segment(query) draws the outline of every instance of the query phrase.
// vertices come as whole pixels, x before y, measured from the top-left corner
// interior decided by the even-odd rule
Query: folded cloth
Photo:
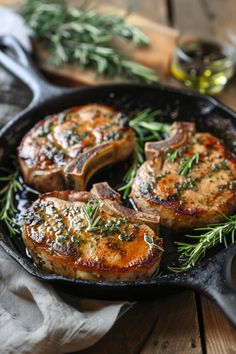
[[[112,326],[116,320],[123,304],[122,303],[80,299],[76,296],[56,292],[50,285],[40,282],[26,272],[0,248],[0,353],[9,354],[23,354],[27,353],[42,354],[53,354],[68,353],[81,350],[92,345],[100,339]]]

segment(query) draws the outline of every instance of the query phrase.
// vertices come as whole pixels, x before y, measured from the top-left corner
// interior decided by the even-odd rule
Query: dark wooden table
[[[183,354],[200,353],[215,354],[236,353],[236,330],[233,329],[219,309],[210,301],[203,296],[190,291],[183,291],[152,302],[138,303],[121,318],[107,335],[94,346],[82,352],[84,354],[120,354],[128,354],[135,353],[150,354],[154,353]],[[142,15],[159,22],[171,25],[184,32],[190,29],[197,30],[201,29],[202,33],[221,34],[224,29],[236,32],[236,0],[191,0],[174,0],[170,1],[160,0],[110,0],[111,3],[121,7],[131,8]],[[29,103],[30,99],[30,93],[25,86],[13,78],[3,70],[0,70],[0,124],[2,125]],[[234,77],[218,99],[236,110],[236,77]],[[13,5],[17,4],[18,0],[0,0],[0,4]],[[168,83],[176,86],[180,84],[170,77]],[[232,267],[235,272],[236,267]]]

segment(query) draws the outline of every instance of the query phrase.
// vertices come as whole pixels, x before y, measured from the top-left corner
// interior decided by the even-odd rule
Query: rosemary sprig
[[[127,198],[131,190],[132,185],[138,169],[144,161],[144,145],[145,141],[157,140],[161,139],[163,134],[169,134],[170,130],[170,125],[154,121],[160,116],[161,112],[160,110],[154,110],[147,108],[135,115],[129,122],[130,127],[135,130],[136,134],[135,144],[134,148],[133,157],[133,161],[129,169],[123,178],[124,184],[117,190],[123,192],[123,197]]]
[[[194,243],[176,242],[178,251],[180,255],[180,259],[186,260],[181,266],[182,267],[172,268],[169,269],[176,272],[185,270],[192,266],[196,265],[200,261],[205,257],[206,251],[212,248],[217,245],[222,244],[226,247],[230,244],[235,243],[236,219],[236,215],[228,217],[224,215],[225,221],[221,223],[215,224],[200,228],[195,229],[195,231],[202,231],[203,233],[197,236],[189,235],[185,236],[197,241]]]
[[[78,7],[67,7],[64,0],[56,0],[48,2],[47,0],[25,0],[21,12],[27,23],[34,33],[37,38],[41,40],[51,53],[53,63],[58,66],[67,63],[78,63],[81,67],[94,69],[97,74],[110,77],[121,76],[147,82],[153,82],[157,81],[157,76],[154,71],[129,59],[122,53],[112,47],[112,41],[116,36],[132,42],[136,45],[149,45],[149,40],[145,34],[135,26],[128,25],[125,21],[125,18],[111,14],[100,14],[94,9],[88,8],[85,4]]]
[[[119,228],[120,226],[128,221],[128,217],[120,217],[114,220],[110,219],[105,222],[101,220],[101,216],[99,214],[98,216],[99,209],[100,207],[98,202],[93,200],[91,200],[83,207],[82,211],[87,221],[87,226],[86,231],[91,232],[98,233],[102,236],[104,237],[108,235],[109,234],[114,234],[119,233]]]
[[[138,137],[143,141],[155,140],[159,140],[162,138],[161,134],[165,133],[169,134],[170,132],[170,126],[169,124],[161,123],[156,121],[157,118],[160,117],[161,111],[159,110],[153,110],[149,108],[147,108],[140,112],[132,118],[129,122],[129,126],[134,129]],[[149,135],[146,134],[148,133]]]
[[[98,213],[99,207],[99,203],[96,202],[92,200],[91,200],[83,207],[82,211],[86,219],[88,225],[86,231],[93,231],[93,230],[97,225],[101,218],[100,214],[99,216]]]
[[[123,192],[123,196],[124,198],[128,198],[135,177],[138,169],[144,161],[144,148],[143,143],[140,139],[136,137],[133,155],[133,161],[130,167],[123,178],[124,183],[119,189],[118,187],[118,191]]]
[[[183,149],[181,146],[180,148],[178,148],[174,150],[167,153],[167,158],[166,160],[170,162],[175,162],[178,158],[179,157],[182,155]]]
[[[200,155],[197,153],[191,156],[192,157],[185,158],[181,165],[180,165],[178,170],[178,174],[186,176],[192,169],[194,165],[199,163],[201,159],[200,160]]]
[[[19,173],[19,169],[16,161],[14,158],[13,163],[13,170],[3,167],[0,168],[0,171],[3,172],[4,176],[0,177],[0,181],[3,186],[0,190],[0,220],[4,222],[9,231],[10,236],[14,236],[19,232],[17,220],[16,222],[15,217],[17,211],[14,204],[15,197],[15,193],[22,190],[23,188],[21,184],[18,180]]]

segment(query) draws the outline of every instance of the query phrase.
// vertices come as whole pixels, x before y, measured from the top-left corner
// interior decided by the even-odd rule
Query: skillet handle
[[[229,246],[229,247],[207,261],[195,267],[189,271],[183,272],[180,277],[176,282],[176,285],[186,286],[201,292],[214,301],[218,305],[234,327],[236,328],[236,291],[233,286],[231,271],[232,263],[233,259],[236,254],[236,244]]]
[[[33,96],[31,103],[35,104],[41,102],[50,97],[51,98],[65,92],[66,89],[61,87],[55,86],[49,83],[45,80],[43,76],[36,67],[29,54],[24,50],[19,42],[12,36],[8,35],[3,35],[5,36],[0,36],[0,64],[11,73],[16,77],[22,81],[31,89]]]

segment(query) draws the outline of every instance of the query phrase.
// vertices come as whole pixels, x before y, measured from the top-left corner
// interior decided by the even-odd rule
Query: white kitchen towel
[[[41,282],[28,274],[12,259],[0,248],[0,353],[9,354],[52,354],[69,353],[81,350],[92,345],[102,337],[112,326],[116,320],[123,303],[81,299],[77,296],[69,295],[65,293],[58,293],[49,285]]]

